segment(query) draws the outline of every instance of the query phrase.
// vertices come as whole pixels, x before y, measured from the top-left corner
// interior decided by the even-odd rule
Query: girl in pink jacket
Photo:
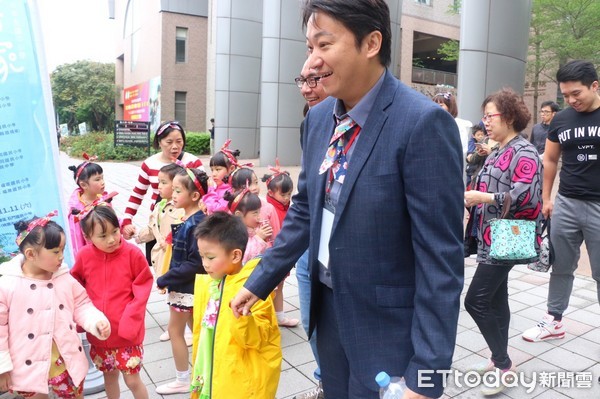
[[[255,195],[259,196],[260,190],[258,179],[255,173],[251,168],[243,167],[234,171],[231,175],[230,179],[233,190],[238,190],[247,186],[249,191]],[[261,199],[260,216],[260,225],[269,224],[272,230],[271,236],[267,238],[267,247],[271,247],[276,237],[281,229],[281,223],[275,207],[265,199],[258,197]],[[278,286],[275,292],[274,305],[279,325],[285,327],[296,327],[299,323],[299,319],[290,318],[285,315],[284,308],[283,285],[284,287],[284,279]]]
[[[106,317],[94,307],[85,290],[69,273],[67,265],[62,263],[66,239],[63,229],[49,218],[58,215],[56,211],[43,218],[35,218],[30,221],[20,221],[15,224],[18,234],[16,241],[21,254],[0,266],[0,391],[8,390],[23,397],[30,397],[38,394],[47,395],[51,390],[56,397],[71,399],[83,397],[83,382],[88,370],[88,363],[76,328],[77,324],[99,339],[104,341],[110,334],[110,325]]]
[[[73,171],[74,180],[78,187],[72,193],[68,203],[69,211],[68,219],[71,239],[73,256],[76,256],[79,250],[88,243],[84,236],[79,223],[76,220],[78,214],[84,210],[85,206],[89,205],[100,196],[107,196],[102,167],[98,164],[94,162],[97,157],[91,157],[84,153],[83,156],[85,161],[77,166],[69,166],[69,170]]]
[[[205,208],[205,214],[211,214],[218,211],[227,211],[227,202],[224,198],[224,194],[231,189],[230,181],[230,175],[238,166],[237,158],[240,154],[240,150],[230,150],[229,147],[231,141],[229,138],[224,144],[219,152],[215,153],[210,159],[210,165],[212,184],[209,185],[207,193],[202,198],[202,202]]]
[[[240,217],[248,229],[248,240],[242,261],[243,265],[249,260],[265,252],[268,246],[267,240],[272,236],[272,227],[267,223],[261,223],[260,215],[261,201],[258,196],[250,192],[248,188],[232,193],[229,192],[225,194],[225,198],[228,202],[229,211],[232,215]]]

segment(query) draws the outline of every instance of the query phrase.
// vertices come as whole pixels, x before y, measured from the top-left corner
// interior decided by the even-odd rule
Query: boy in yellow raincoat
[[[243,285],[260,260],[256,258],[249,261],[242,268],[242,260],[248,239],[247,230],[241,219],[224,212],[215,212],[196,227],[195,234],[206,275],[197,275],[194,292],[194,323],[192,397],[201,399],[238,398],[251,398],[264,399],[275,398],[281,370],[282,355],[280,342],[281,338],[271,296],[265,301],[259,301],[252,309],[251,315],[236,319],[229,307],[229,302]]]

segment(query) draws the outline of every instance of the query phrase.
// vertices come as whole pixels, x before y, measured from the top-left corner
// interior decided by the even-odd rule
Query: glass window
[[[130,71],[134,71],[137,64],[140,47],[140,35],[142,23],[142,11],[141,7],[143,6],[142,1],[138,0],[131,0],[127,6],[123,35],[124,38],[129,38],[131,46],[131,54]]]
[[[426,5],[431,6],[431,0],[415,0],[416,3],[417,1],[417,3]]]
[[[186,121],[186,100],[187,92],[181,92],[175,91],[175,100],[174,119],[180,122],[180,123],[185,129]]]
[[[186,28],[176,27],[176,63],[186,63],[186,45],[187,41],[188,29]]]

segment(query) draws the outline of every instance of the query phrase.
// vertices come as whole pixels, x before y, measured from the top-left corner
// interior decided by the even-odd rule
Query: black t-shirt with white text
[[[548,134],[549,140],[560,144],[562,155],[562,166],[560,174],[559,193],[566,197],[578,199],[600,201],[600,108],[591,112],[578,112],[571,108],[567,108],[557,113],[551,122]]]

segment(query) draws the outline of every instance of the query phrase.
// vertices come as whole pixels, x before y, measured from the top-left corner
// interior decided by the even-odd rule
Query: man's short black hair
[[[543,107],[548,107],[550,108],[552,112],[556,112],[560,111],[560,107],[556,102],[550,100],[542,102],[540,109],[545,108]]]
[[[226,251],[230,252],[239,248],[242,252],[242,257],[245,252],[248,240],[248,234],[247,229],[241,218],[235,216],[222,211],[218,211],[205,218],[201,223],[197,225],[194,231],[194,236],[197,240],[200,239],[215,242],[222,246]]]
[[[556,78],[559,83],[562,83],[571,81],[575,82],[580,81],[584,86],[590,87],[594,81],[598,81],[598,75],[595,67],[590,61],[582,60],[573,60],[560,67],[556,74]]]
[[[380,63],[384,66],[388,66],[391,62],[391,36],[390,15],[387,3],[383,0],[305,0],[302,8],[303,12],[303,26],[305,29],[311,17],[314,13],[321,12],[338,21],[351,31],[355,37],[357,48],[360,48],[363,40],[367,35],[374,31],[379,31],[382,36],[381,48],[379,54]]]

